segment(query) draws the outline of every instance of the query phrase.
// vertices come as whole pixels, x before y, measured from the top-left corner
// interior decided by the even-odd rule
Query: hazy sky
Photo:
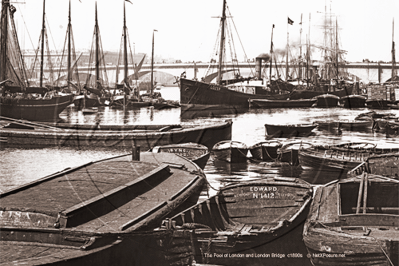
[[[299,43],[301,13],[302,17],[302,43],[304,43],[310,27],[310,40],[312,44],[323,45],[323,28],[326,6],[329,18],[330,12],[337,17],[341,50],[347,50],[346,60],[352,62],[364,59],[390,61],[392,44],[392,20],[396,22],[394,37],[399,44],[399,0],[310,0],[306,1],[292,0],[269,1],[263,0],[228,0],[227,3],[240,39],[234,39],[239,61],[244,59],[240,40],[248,58],[255,58],[258,54],[270,52],[271,26],[275,24],[273,40],[275,48],[283,50],[287,42],[287,16],[295,23],[288,27],[290,43]],[[217,57],[213,54],[222,10],[222,0],[131,0],[132,4],[126,1],[127,24],[132,50],[134,45],[136,53],[145,53],[150,57],[153,28],[159,30],[155,34],[155,54],[166,58],[170,57],[187,61],[207,61]],[[123,17],[123,0],[97,0],[98,17],[103,49],[117,51],[119,50],[122,33]],[[25,49],[37,48],[42,21],[43,0],[26,0],[25,4],[15,3],[17,25],[22,45]],[[72,0],[72,23],[75,45],[79,49],[90,49],[94,27],[94,0]],[[64,43],[68,18],[68,10],[69,0],[46,0],[46,16],[50,27],[48,31],[50,48],[62,49]],[[309,24],[309,13],[312,19]],[[399,50],[397,43],[395,50]]]

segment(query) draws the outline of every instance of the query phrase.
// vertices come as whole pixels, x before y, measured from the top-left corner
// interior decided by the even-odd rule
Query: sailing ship
[[[324,38],[324,45],[319,45],[311,44],[308,39],[306,46],[306,86],[302,88],[298,87],[290,94],[290,99],[310,98],[325,94],[329,94],[341,97],[351,95],[354,87],[354,82],[348,79],[348,74],[345,68],[345,61],[343,56],[347,51],[340,49],[339,45],[338,30],[338,23],[336,19],[334,26],[332,22],[333,18],[327,18],[327,9],[325,13]],[[322,59],[319,64],[315,64],[311,65],[310,60],[310,46],[321,50],[321,57]]]
[[[123,79],[120,85],[118,83],[119,67],[119,60],[118,63],[118,68],[116,72],[116,87],[122,89],[123,93],[120,95],[113,95],[112,100],[112,107],[118,107],[132,109],[151,106],[151,102],[141,100],[141,99],[138,87],[132,88],[130,82],[131,80],[128,74],[128,32],[126,24],[126,10],[124,2],[123,27],[122,39],[123,47],[122,57],[123,63]],[[137,80],[137,73],[138,69],[136,66],[134,75]],[[142,63],[140,61],[140,66]]]
[[[110,99],[110,93],[106,91],[106,88],[109,87],[104,58],[98,22],[97,7],[97,1],[95,4],[95,25],[94,29],[92,46],[94,46],[91,50],[89,62],[95,62],[94,71],[94,75],[90,73],[90,70],[86,75],[86,80],[81,93],[83,92],[83,97],[80,97],[82,102],[77,104],[82,108],[83,113],[92,113],[93,107],[97,107],[104,104],[105,101]],[[92,58],[94,52],[94,61]],[[101,98],[106,98],[104,99],[101,102]]]
[[[219,57],[218,68],[218,72],[210,75],[204,78],[200,81],[195,79],[191,80],[184,77],[180,77],[180,102],[182,106],[186,105],[190,105],[191,111],[194,107],[191,105],[195,105],[198,110],[206,109],[210,105],[223,106],[227,109],[248,109],[249,105],[248,100],[252,98],[271,99],[285,99],[288,97],[284,94],[280,94],[274,93],[267,89],[266,83],[262,86],[258,86],[250,93],[245,91],[237,90],[233,88],[229,88],[228,84],[233,84],[239,82],[247,83],[252,77],[245,78],[241,76],[238,69],[229,70],[223,69],[224,52],[225,48],[226,15],[226,1],[223,0],[223,8],[221,20],[220,48],[218,53]],[[230,73],[234,71],[234,79],[223,79],[223,73]],[[216,77],[216,83],[211,83],[212,79]],[[233,58],[232,62],[237,62],[237,60]]]
[[[44,54],[44,39],[46,35],[45,20],[45,0],[43,2],[43,14],[41,38],[40,82],[39,86],[31,86],[26,69],[26,65],[21,52],[14,22],[14,15],[16,8],[8,1],[2,0],[1,21],[0,60],[1,116],[17,119],[23,119],[33,121],[56,121],[60,119],[59,115],[67,106],[71,104],[73,95],[61,93],[50,84],[43,84]]]

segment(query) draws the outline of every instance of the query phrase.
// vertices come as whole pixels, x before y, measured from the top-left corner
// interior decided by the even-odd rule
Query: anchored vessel
[[[218,63],[218,72],[211,74],[200,81],[187,79],[183,77],[180,78],[180,102],[183,106],[189,104],[191,109],[194,109],[199,111],[208,109],[207,105],[216,105],[223,106],[228,110],[232,109],[235,110],[244,110],[249,108],[249,99],[259,98],[268,99],[286,99],[288,94],[280,94],[270,91],[265,84],[263,85],[261,80],[253,81],[248,81],[252,78],[242,78],[239,72],[235,71],[233,79],[226,80],[222,80],[223,74],[234,70],[223,70],[223,63],[225,51],[225,44],[227,35],[225,32],[229,29],[226,26],[226,1],[224,0],[221,21],[220,45],[218,54],[219,58]],[[217,79],[216,83],[210,83],[216,77]],[[234,59],[232,60],[235,62],[238,60]],[[252,83],[251,84],[247,86],[248,83]]]
[[[248,148],[244,143],[237,141],[228,141],[224,140],[217,143],[216,143],[212,149],[212,151],[217,159],[225,161],[232,163],[235,163],[246,162],[247,158]]]
[[[117,148],[127,148],[130,150],[132,146],[140,146],[142,150],[146,151],[156,146],[192,142],[202,144],[211,149],[215,143],[222,140],[231,139],[232,121],[226,121],[217,124],[203,125],[194,125],[190,124],[182,125],[129,125],[125,126],[121,125],[79,125],[61,124],[60,127],[26,122],[23,123],[17,122],[12,123],[9,127],[0,128],[3,144],[9,147],[23,147],[27,148],[50,147],[75,147],[85,149],[92,149],[100,147]]]
[[[0,89],[2,86],[2,93],[0,100],[1,115],[17,119],[24,119],[34,121],[55,121],[59,119],[59,115],[66,107],[72,103],[73,96],[70,94],[60,95],[55,90],[51,90],[44,86],[43,81],[43,66],[44,44],[45,19],[44,21],[45,14],[44,10],[45,4],[43,4],[43,23],[42,34],[40,80],[40,85],[36,87],[30,85],[21,52],[14,23],[14,14],[16,10],[15,6],[10,5],[10,1],[3,0],[1,14],[1,29],[0,56]],[[11,82],[13,85],[6,84]]]

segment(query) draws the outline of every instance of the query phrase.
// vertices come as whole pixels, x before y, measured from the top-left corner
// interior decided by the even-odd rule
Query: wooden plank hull
[[[0,201],[1,250],[5,251],[0,258],[0,264],[29,265],[68,265],[72,262],[82,266],[86,263],[101,265],[130,265],[141,258],[142,262],[134,265],[145,265],[145,254],[152,256],[145,248],[156,243],[152,233],[148,231],[159,225],[166,215],[173,215],[196,203],[205,181],[205,176],[197,166],[188,160],[173,154],[165,153],[140,153],[141,161],[132,161],[132,155],[119,156],[59,172],[1,194]]]
[[[100,130],[80,130],[66,129],[62,130],[44,129],[39,129],[31,130],[21,129],[1,128],[0,132],[2,136],[6,141],[6,147],[12,147],[38,148],[41,147],[75,147],[83,149],[106,148],[127,148],[130,150],[132,146],[140,146],[142,151],[149,150],[155,146],[173,144],[192,142],[198,143],[206,146],[211,149],[215,143],[222,140],[231,139],[232,121],[227,121],[217,124],[198,126],[184,126],[176,128],[165,125],[164,128],[157,130],[108,131]]]
[[[56,121],[60,119],[59,115],[66,107],[72,103],[73,95],[67,95],[65,96],[60,96],[54,97],[50,99],[13,99],[1,98],[1,116],[8,117],[15,119],[23,119],[33,121]]]
[[[326,171],[331,172],[336,172],[343,176],[347,173],[346,172],[354,168],[367,159],[367,155],[364,153],[349,153],[349,156],[343,152],[335,152],[330,150],[318,151],[309,149],[305,150],[299,150],[298,153],[299,165],[310,167],[320,172]]]
[[[371,156],[381,154],[398,153],[398,148],[388,149],[371,147],[369,148],[350,148],[350,143],[341,145],[337,145],[329,147],[316,147],[304,149],[300,149],[298,153],[299,163],[303,166],[309,167],[316,170],[321,173],[325,171],[331,172],[335,172],[339,175],[335,178],[345,177],[347,172],[353,169],[367,160]],[[363,145],[368,145],[367,143],[363,143]],[[352,144],[356,146],[356,143]]]
[[[197,164],[201,169],[204,169],[207,163],[210,156],[210,153],[207,147],[203,145],[195,143],[184,143],[182,144],[174,144],[161,146],[157,146],[152,149],[152,152],[158,153],[161,152],[173,153],[186,158]]]
[[[395,229],[399,225],[398,186],[399,181],[380,176],[368,175],[366,182],[367,191],[362,194],[358,193],[362,178],[356,177],[328,184],[317,189],[304,228],[303,238],[309,253],[308,256],[314,265],[397,265],[399,261],[399,232]],[[357,211],[358,206],[360,211]]]
[[[226,161],[232,163],[242,163],[247,161],[247,156],[248,150],[247,146],[243,143],[236,141],[224,141],[226,140],[216,143],[212,149],[212,151],[217,159],[219,160]]]
[[[270,249],[277,240],[299,226],[304,220],[308,212],[312,191],[311,186],[302,180],[286,178],[282,180],[272,179],[254,182],[245,182],[223,188],[217,195],[182,212],[164,222],[165,227],[160,230],[170,227],[169,229],[184,237],[185,230],[191,229],[192,233],[188,234],[191,241],[192,250],[186,250],[194,257],[196,262],[205,263],[209,259],[209,263],[218,261],[218,257],[213,257],[213,254],[231,254],[240,253],[267,244]],[[172,241],[163,245],[167,253],[180,244]],[[213,259],[202,255],[201,250],[212,255]],[[235,258],[229,257],[230,264]],[[243,258],[237,255],[238,260]]]
[[[283,99],[287,97],[286,95],[274,94],[253,94],[245,93],[229,89],[227,87],[198,81],[181,78],[180,81],[180,91],[181,95],[180,102],[182,104],[192,104],[215,105],[220,105],[235,106],[238,108],[249,108],[249,104],[248,100],[253,98],[268,99]]]
[[[277,154],[278,149],[282,147],[282,143],[274,141],[269,141],[267,142],[261,142],[249,147],[249,150],[252,155],[253,158],[257,160],[268,161],[273,161],[278,159],[278,152]]]

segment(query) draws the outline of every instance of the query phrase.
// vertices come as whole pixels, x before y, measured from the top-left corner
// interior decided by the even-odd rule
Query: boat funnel
[[[256,62],[255,66],[256,74],[257,79],[262,79],[261,75],[262,71],[262,61],[266,62],[270,61],[270,55],[268,54],[261,54],[257,57],[256,58]]]

